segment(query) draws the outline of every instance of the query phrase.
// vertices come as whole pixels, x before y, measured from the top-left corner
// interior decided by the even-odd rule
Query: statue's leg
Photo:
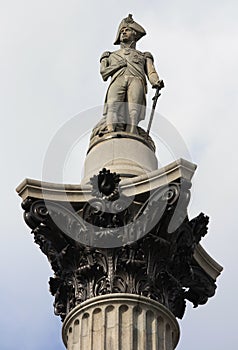
[[[130,127],[129,132],[131,133],[135,133],[135,134],[137,133],[138,117],[138,110],[137,106],[133,106],[135,107],[129,108],[130,122]]]
[[[118,114],[122,104],[125,100],[126,90],[126,86],[124,77],[122,76],[123,77],[118,77],[111,85],[108,91],[107,100],[107,128],[108,132],[112,132],[115,131],[118,120]]]
[[[112,105],[108,104],[107,119],[106,118],[107,122],[107,131],[109,132],[113,132],[115,127],[116,121],[116,112],[114,112],[113,107]]]
[[[140,78],[136,77],[132,77],[130,83],[129,82],[127,97],[128,95],[128,101],[129,119],[130,127],[129,131],[132,133],[137,133],[137,126],[139,122],[140,118],[141,109],[143,108],[144,100],[145,100],[144,93],[144,87],[143,83]]]

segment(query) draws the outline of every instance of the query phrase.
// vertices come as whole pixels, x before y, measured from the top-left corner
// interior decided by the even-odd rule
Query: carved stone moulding
[[[144,144],[154,152],[155,152],[155,144],[150,135],[144,130],[141,127],[137,126],[137,134],[134,134],[126,131],[127,126],[126,123],[117,123],[115,128],[115,132],[112,132],[108,133],[107,130],[107,126],[106,119],[107,118],[103,117],[94,128],[92,131],[90,138],[90,143],[89,147],[88,152],[95,146],[100,143],[105,141],[106,140],[114,138],[122,138],[126,139],[128,138],[135,139],[140,142]]]
[[[163,167],[162,167],[149,173],[126,179],[122,179],[120,183],[120,187],[122,194],[129,197],[149,192],[162,186],[165,186],[174,181],[181,179],[183,179],[190,182],[196,169],[196,165],[183,159],[179,159]],[[61,202],[69,201],[70,202],[85,202],[93,198],[92,193],[92,188],[90,183],[82,185],[74,184],[62,184],[46,182],[27,178],[20,183],[16,190],[20,197],[24,200],[29,197],[33,198],[51,200]]]

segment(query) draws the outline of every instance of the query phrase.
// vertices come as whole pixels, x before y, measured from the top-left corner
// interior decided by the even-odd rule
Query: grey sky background
[[[238,125],[237,118],[238,106],[237,91],[238,69],[238,3],[234,0],[173,1],[169,0],[153,1],[117,1],[35,0],[0,0],[0,86],[1,144],[2,206],[0,258],[1,274],[1,304],[0,349],[5,350],[59,350],[64,349],[61,339],[61,322],[53,313],[53,299],[48,292],[48,280],[52,273],[46,259],[33,242],[30,230],[23,221],[19,198],[14,189],[25,177],[41,179],[44,159],[48,147],[57,130],[78,113],[82,114],[82,126],[85,122],[82,112],[96,106],[102,106],[107,86],[102,80],[99,73],[99,57],[104,50],[116,50],[112,44],[121,19],[132,13],[135,20],[145,27],[147,34],[138,44],[138,50],[152,52],[158,72],[166,85],[158,105],[158,110],[177,130],[187,145],[193,162],[199,165],[193,180],[193,188],[189,214],[191,218],[202,212],[210,216],[209,233],[202,241],[203,247],[225,268],[219,280],[217,294],[205,305],[194,309],[188,304],[184,318],[181,322],[181,337],[177,350],[233,349],[238,342],[237,325],[237,302],[236,297],[238,286],[236,275],[237,259],[237,179],[238,175],[237,158],[238,140],[237,133]],[[87,141],[85,137],[72,152],[72,156],[65,165],[64,180],[69,183],[79,182]],[[165,164],[171,161],[169,154],[163,151],[160,163]],[[159,126],[158,120],[153,127],[154,134]],[[150,91],[148,106],[152,95]]]

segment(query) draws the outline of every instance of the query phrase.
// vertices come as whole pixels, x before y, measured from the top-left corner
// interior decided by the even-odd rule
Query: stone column
[[[67,350],[174,350],[179,340],[179,327],[176,319],[170,311],[161,304],[146,297],[122,293],[100,296],[91,299],[74,308],[67,316],[63,325],[63,340]]]
[[[190,196],[191,177],[195,169],[194,165],[184,160],[180,160],[163,168],[144,175],[136,176],[119,181],[119,175],[103,169],[92,177],[91,186],[53,184],[27,179],[18,186],[17,190],[23,201],[24,219],[31,229],[35,242],[47,257],[54,273],[49,282],[51,292],[54,297],[54,311],[63,321],[63,340],[68,350],[174,350],[179,337],[179,330],[176,318],[183,318],[187,300],[196,307],[207,302],[214,294],[216,289],[216,280],[222,269],[201,247],[199,243],[207,231],[208,217],[201,213],[190,221],[187,215],[187,207]]]

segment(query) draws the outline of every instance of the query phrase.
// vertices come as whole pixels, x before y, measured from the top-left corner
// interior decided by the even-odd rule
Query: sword
[[[160,90],[164,87],[164,83],[163,80],[160,80],[158,86],[157,86],[155,94],[153,98],[152,97],[153,102],[152,109],[150,117],[148,126],[147,131],[148,135],[149,134],[151,127],[154,115],[157,102],[158,99],[161,94],[160,95]]]

